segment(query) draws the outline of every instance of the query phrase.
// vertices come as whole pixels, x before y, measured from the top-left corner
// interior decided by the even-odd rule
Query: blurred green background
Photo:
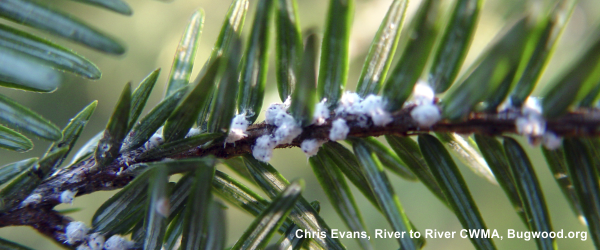
[[[154,69],[159,68],[163,69],[146,111],[161,99],[176,47],[191,14],[198,8],[206,10],[206,19],[196,59],[195,76],[208,56],[219,31],[230,1],[192,0],[176,0],[168,2],[152,0],[127,0],[135,12],[129,17],[74,2],[57,0],[43,2],[60,8],[121,39],[127,45],[128,51],[122,56],[105,55],[61,39],[37,32],[33,32],[67,45],[97,64],[103,73],[102,80],[90,81],[67,75],[61,88],[52,94],[39,94],[0,88],[0,93],[7,95],[41,114],[60,126],[64,126],[72,116],[93,100],[100,101],[97,109],[75,148],[80,147],[90,138],[103,129],[124,84],[131,80],[135,85]],[[499,249],[535,249],[535,242],[518,239],[506,239],[506,229],[526,230],[500,188],[475,175],[464,166],[459,164],[460,169],[489,228],[498,230],[505,240],[494,240]],[[543,87],[561,74],[562,70],[585,49],[589,36],[600,31],[596,28],[600,20],[600,0],[582,0],[577,7],[535,94],[544,93]],[[419,230],[434,229],[441,231],[458,231],[462,228],[456,217],[431,194],[422,184],[405,181],[390,173],[390,178],[407,214]],[[357,0],[354,22],[351,38],[351,62],[348,89],[353,90],[367,50],[373,36],[386,12],[391,0]],[[277,150],[271,162],[287,179],[305,178],[307,185],[303,195],[308,201],[321,200],[321,214],[332,228],[347,230],[346,226],[332,208],[313,174],[303,153],[298,148]],[[463,70],[468,66],[509,19],[525,9],[529,1],[515,0],[486,0],[483,6],[474,40]],[[572,213],[541,156],[540,149],[525,145],[536,168],[551,214],[554,230],[581,231],[587,230]],[[60,249],[57,245],[26,227],[0,228],[0,237],[13,240],[36,249]],[[328,1],[320,0],[298,0],[300,20],[303,29],[313,26],[323,27]],[[91,217],[100,204],[115,192],[96,193],[76,198],[73,205],[61,205],[56,209],[73,208],[84,208],[70,216],[89,225]],[[357,190],[352,189],[372,237],[375,229],[391,229],[385,219]],[[227,212],[228,244],[233,244],[251,222],[253,218],[232,206]],[[26,154],[0,150],[0,165],[30,157],[41,156],[49,142],[34,140],[35,148]],[[428,239],[426,249],[474,249],[469,240],[458,237],[454,239]],[[560,249],[592,249],[593,245],[588,235],[587,242],[576,239],[557,239]],[[278,101],[273,71],[274,65],[271,59],[265,105]],[[376,249],[397,249],[397,242],[393,239],[372,239]],[[246,37],[253,18],[256,0],[251,0],[244,33]],[[407,21],[411,17],[420,1],[412,0],[409,4]],[[355,240],[341,240],[351,249],[359,248]],[[546,5],[554,1],[547,0],[538,2]],[[270,58],[274,57],[273,45]]]

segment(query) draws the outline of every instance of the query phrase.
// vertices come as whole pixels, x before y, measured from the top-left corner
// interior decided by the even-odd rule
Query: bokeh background
[[[126,0],[135,12],[129,17],[74,2],[57,0],[43,2],[62,9],[119,38],[127,45],[127,52],[121,56],[106,55],[56,37],[34,31],[33,32],[67,45],[97,64],[104,74],[100,80],[92,81],[66,75],[64,84],[53,94],[40,94],[1,88],[0,92],[33,109],[60,126],[64,126],[72,116],[93,100],[99,100],[99,106],[75,147],[79,148],[94,135],[103,129],[124,84],[131,80],[135,85],[154,69],[159,68],[163,69],[145,113],[163,97],[166,81],[177,45],[190,16],[198,7],[206,10],[206,19],[196,59],[195,76],[208,56],[219,31],[230,1],[192,0],[159,1],[153,0]],[[457,161],[464,177],[488,227],[499,231],[506,238],[494,241],[499,249],[536,249],[535,240],[507,239],[506,229],[526,230],[509,203],[501,189],[479,177]],[[597,28],[600,20],[600,0],[580,0],[541,82],[534,94],[544,93],[544,87],[555,80],[589,43],[589,38],[599,32]],[[455,216],[420,183],[407,182],[390,173],[389,176],[407,214],[420,230],[433,229],[440,231],[458,231],[462,228]],[[351,62],[348,90],[354,89],[370,42],[386,12],[392,0],[356,0],[354,24],[351,36]],[[317,200],[321,201],[321,215],[333,229],[348,230],[330,204],[312,172],[305,156],[298,148],[277,150],[271,162],[288,180],[303,178],[306,182],[304,196],[308,201]],[[467,68],[508,20],[525,10],[529,1],[519,0],[485,0],[472,46],[463,68]],[[524,144],[535,166],[550,212],[554,229],[567,231],[585,231],[586,229],[573,214],[548,169],[539,149]],[[0,228],[0,237],[13,240],[36,249],[60,249],[60,247],[27,227]],[[329,0],[298,0],[300,22],[303,29],[315,26],[322,30]],[[57,209],[82,208],[79,212],[69,214],[76,220],[83,221],[89,225],[91,217],[100,204],[116,191],[96,193],[76,198],[72,205],[59,205]],[[368,226],[370,235],[374,236],[374,229],[391,229],[385,218],[353,187],[357,203]],[[252,217],[233,207],[227,210],[228,245],[233,244],[251,222]],[[31,157],[40,156],[50,143],[35,139],[35,148],[28,153],[17,153],[0,150],[0,165]],[[426,249],[474,249],[469,240],[458,237],[454,239],[428,239]],[[592,249],[593,245],[588,235],[587,242],[576,239],[557,239],[560,249]],[[273,72],[274,64],[271,59],[265,104],[279,101]],[[397,249],[397,242],[393,239],[377,239],[372,241],[377,249]],[[251,0],[244,33],[247,38],[257,0]],[[420,1],[412,0],[409,4],[407,20],[411,18]],[[341,240],[351,249],[359,248],[355,240]],[[553,0],[538,0],[542,4],[551,4]],[[274,46],[269,57],[274,58]],[[11,25],[20,26],[6,21],[0,21]]]

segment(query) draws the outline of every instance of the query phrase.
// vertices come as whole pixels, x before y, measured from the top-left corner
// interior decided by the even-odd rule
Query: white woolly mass
[[[532,97],[528,97],[525,102],[523,106],[521,111],[523,116],[517,118],[515,122],[516,128],[518,133],[524,135],[532,137],[538,137],[544,135],[546,131],[546,122],[542,116],[542,108],[538,98]]]
[[[342,96],[335,111],[335,116],[340,116],[355,115],[357,120],[357,125],[363,127],[369,126],[368,120],[369,116],[375,126],[385,126],[393,121],[391,114],[384,109],[383,97],[372,94],[363,99],[356,93],[350,92],[345,92]]]
[[[276,145],[285,144],[291,143],[293,140],[295,138],[302,133],[302,128],[294,123],[284,123],[275,130],[273,139]]]
[[[73,221],[68,224],[65,230],[66,238],[67,236],[67,242],[72,245],[77,242],[82,241],[87,237],[87,232],[88,234],[89,229],[83,222],[79,221]]]
[[[359,106],[360,108],[361,113],[368,113],[376,109],[381,108],[382,108],[382,98],[383,97],[371,94],[361,101]]]
[[[21,203],[22,206],[25,206],[37,204],[41,202],[42,198],[41,194],[37,193],[29,195],[25,200],[24,199]]]
[[[524,135],[536,137],[541,136],[545,133],[546,125],[545,121],[543,118],[535,116],[528,116],[526,117],[520,117],[516,119],[516,128],[518,133]]]
[[[544,133],[543,137],[542,138],[542,143],[546,149],[550,150],[554,150],[559,148],[561,146],[562,142],[562,137],[560,137],[553,133],[548,131],[549,132]]]
[[[360,109],[361,113],[371,117],[372,121],[375,126],[384,126],[392,122],[393,120],[390,113],[385,110],[381,96],[369,95],[360,103]]]
[[[416,106],[411,112],[411,116],[415,121],[419,127],[424,128],[429,128],[441,119],[441,114],[439,109],[434,103],[435,94],[433,90],[427,82],[420,80],[414,87],[412,97]]]
[[[187,138],[188,137],[194,136],[200,134],[201,130],[200,128],[191,128],[188,132],[185,137]]]
[[[158,132],[154,134],[151,137],[144,145],[145,150],[149,150],[150,149],[158,146],[164,142],[164,140],[162,136],[162,132],[160,133]]]
[[[316,139],[305,139],[301,144],[301,148],[307,157],[311,157],[317,154],[320,148],[324,142]]]
[[[326,103],[327,99],[325,97],[322,101],[316,104],[315,109],[313,115],[312,124],[319,125],[323,125],[330,116],[330,112],[326,105]]]
[[[346,138],[349,132],[349,128],[345,120],[341,118],[338,118],[332,122],[332,126],[329,135],[330,140],[334,141],[347,139]]]
[[[344,116],[350,114],[355,114],[360,113],[360,103],[362,99],[357,93],[346,91],[342,96],[338,104],[338,106],[335,110],[335,114],[339,116]]]
[[[288,96],[284,102],[283,104],[286,111],[291,105],[291,95],[288,95]]]
[[[528,97],[524,104],[522,108],[522,112],[523,116],[516,118],[516,124],[517,132],[521,134],[535,137],[542,136],[545,132],[546,127],[546,123],[542,116],[542,109],[538,99],[534,97]]]
[[[275,119],[275,124],[277,127],[274,132],[273,136],[273,140],[275,143],[275,145],[291,143],[293,140],[295,138],[302,133],[302,128],[300,127],[292,116],[284,112],[280,112]]]
[[[370,113],[372,121],[375,126],[385,126],[392,122],[393,120],[391,114],[383,109],[375,109]]]
[[[237,115],[232,119],[228,136],[226,139],[226,143],[232,143],[244,138],[247,136],[245,132],[246,132],[249,125],[249,121],[245,119],[247,114],[243,113]]]
[[[73,201],[76,194],[77,193],[70,190],[66,190],[62,192],[60,196],[60,202],[63,203],[68,204],[72,204]]]
[[[240,129],[246,131],[249,125],[249,121],[246,118],[246,114],[244,113],[236,115],[234,118],[233,118],[231,123],[231,127],[234,128]]]
[[[268,124],[278,126],[274,130],[272,136],[266,135],[259,137],[253,147],[253,156],[257,159],[266,162],[270,160],[273,150],[277,145],[291,143],[296,137],[302,133],[302,129],[291,115],[287,113],[287,110],[291,104],[291,99],[289,96],[284,103],[275,103],[270,105],[266,113],[266,123]]]
[[[128,240],[118,235],[113,235],[105,242],[104,247],[107,250],[125,250],[133,247],[134,246],[134,242]]]
[[[287,109],[285,104],[277,103],[272,103],[268,108],[265,115],[266,117],[265,122],[266,120],[266,123],[271,125],[275,125],[275,120],[277,115],[282,112],[284,113],[288,110]]]
[[[410,112],[411,116],[415,121],[419,127],[425,128],[429,128],[441,119],[441,114],[439,109],[435,104],[430,103],[428,104],[424,104],[416,107]]]
[[[227,137],[225,141],[225,143],[233,143],[246,137],[248,135],[244,132],[246,132],[246,130],[244,130],[236,128],[231,128]]]
[[[265,162],[268,162],[272,156],[272,152],[276,145],[274,139],[273,141],[270,135],[264,135],[258,138],[257,138],[255,143],[253,147],[252,148],[253,157],[258,160]]]
[[[435,96],[435,94],[433,90],[429,85],[427,82],[421,80],[415,84],[413,91],[413,98],[415,102],[415,104],[419,106],[433,103]]]
[[[540,101],[538,98],[529,96],[531,97],[528,97],[523,105],[522,109],[522,113],[525,115],[540,115],[540,117],[542,113],[542,109]]]
[[[274,121],[273,125],[278,126],[278,127],[283,125],[284,124],[295,124],[295,119],[290,115],[285,112],[279,112],[274,119]]]
[[[93,233],[89,235],[88,240],[88,245],[91,250],[102,250],[104,246],[105,238],[104,236],[98,233]]]

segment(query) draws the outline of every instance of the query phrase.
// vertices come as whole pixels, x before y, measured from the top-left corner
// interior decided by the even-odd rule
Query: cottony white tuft
[[[273,125],[278,126],[278,127],[284,125],[282,124],[286,124],[290,125],[293,124],[295,125],[296,123],[294,118],[290,115],[285,112],[279,112],[275,117]]]
[[[272,156],[272,152],[276,145],[274,139],[273,141],[270,135],[264,135],[258,138],[257,137],[255,144],[252,148],[252,152],[255,159],[265,162],[268,162]]]
[[[516,119],[516,129],[519,134],[531,136],[536,137],[542,136],[545,132],[546,127],[546,123],[544,119],[540,117],[531,115],[526,117],[520,117]]]
[[[561,146],[562,142],[562,137],[560,137],[553,133],[549,131],[543,134],[542,142],[545,148],[549,150],[553,150],[557,149]]]
[[[82,241],[86,238],[89,229],[83,222],[79,221],[73,221],[68,224],[65,230],[66,238],[67,238],[67,242],[72,245],[77,242]]]
[[[266,116],[265,120],[267,124],[274,125],[275,125],[275,120],[277,115],[282,112],[285,113],[287,109],[285,105],[286,104],[276,103],[272,103],[268,108],[265,115]]]
[[[68,204],[72,204],[74,198],[76,194],[76,192],[72,192],[71,190],[66,190],[62,192],[60,196],[60,202],[63,203]]]
[[[245,132],[245,130],[237,129],[231,128],[233,129],[230,129],[229,133],[225,141],[225,143],[233,143],[246,137],[247,135]]]
[[[37,193],[29,195],[25,200],[24,199],[21,203],[22,206],[34,205],[40,203],[42,199],[42,198],[41,194]]]
[[[371,94],[361,101],[359,106],[360,108],[361,113],[367,114],[374,110],[381,108],[382,108],[382,98],[383,97]]]
[[[88,246],[89,246],[91,250],[102,250],[104,246],[105,238],[104,236],[98,233],[93,233],[89,235],[88,240]]]
[[[338,118],[332,122],[332,126],[329,135],[330,140],[334,141],[347,139],[346,138],[349,132],[349,128],[345,120],[341,118]]]
[[[440,111],[436,105],[429,103],[431,104],[425,104],[415,107],[411,112],[411,116],[417,123],[419,127],[426,128],[430,127],[440,120],[441,116]]]
[[[146,142],[144,146],[145,150],[147,150],[158,146],[164,142],[162,135],[162,133],[159,133],[157,132]]]
[[[427,82],[421,80],[415,84],[413,91],[413,98],[415,102],[415,104],[419,106],[421,105],[432,104],[434,100],[435,96],[435,94],[433,90],[429,85]]]
[[[534,139],[544,135],[546,131],[546,122],[542,115],[542,108],[538,98],[533,97],[528,97],[523,106],[521,110],[523,115],[517,118],[515,122],[516,128],[519,134],[525,135],[530,137],[531,141],[536,141],[532,139]]]
[[[324,142],[316,139],[306,139],[301,143],[301,147],[302,151],[306,154],[307,157],[311,157],[317,154],[320,148]]]
[[[294,123],[290,124],[288,123],[284,123],[275,130],[273,139],[276,145],[285,144],[291,143],[296,137],[302,133],[302,128],[298,126]]]
[[[237,115],[233,118],[230,126],[230,130],[227,138],[226,139],[226,143],[232,143],[239,140],[244,138],[247,136],[245,132],[246,132],[249,125],[249,123],[246,119],[246,115],[247,114],[243,113]]]
[[[338,104],[338,106],[335,110],[335,114],[339,116],[344,116],[350,114],[355,114],[360,113],[360,108],[359,106],[362,99],[358,94],[353,92],[347,91],[342,96]]]
[[[538,98],[530,96],[526,100],[522,108],[522,113],[525,115],[541,115],[542,113],[542,109],[540,101]]]
[[[286,111],[291,105],[291,101],[292,103],[291,96],[292,95],[288,95],[288,96],[284,102],[283,104]]]
[[[118,235],[113,235],[105,242],[104,247],[107,250],[125,250],[133,247],[134,246],[134,242],[128,240]]]
[[[372,121],[375,126],[384,126],[392,122],[393,120],[389,112],[384,109],[383,104],[382,97],[371,94],[364,99],[360,104],[360,109],[361,113],[371,117]]]
[[[188,137],[194,136],[200,134],[201,131],[200,128],[191,128],[188,132],[186,136],[185,135],[186,139]]]
[[[382,109],[378,109],[374,110],[370,113],[372,121],[375,126],[385,126],[392,122],[393,120],[390,113]]]
[[[330,116],[330,112],[326,105],[326,103],[327,99],[325,97],[322,101],[316,104],[315,109],[313,115],[312,124],[319,125],[323,125]]]

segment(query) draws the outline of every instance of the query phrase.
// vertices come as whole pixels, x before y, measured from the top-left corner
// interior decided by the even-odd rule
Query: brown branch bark
[[[61,192],[65,190],[76,191],[78,196],[104,190],[112,190],[120,188],[129,183],[135,177],[127,173],[127,169],[133,164],[163,160],[150,157],[140,158],[142,151],[138,149],[126,157],[121,156],[108,166],[100,169],[92,168],[95,164],[94,159],[88,159],[67,168],[61,169],[43,182],[33,193],[40,194],[43,198],[40,203],[26,207],[18,207],[0,215],[0,227],[15,225],[26,225],[34,227],[41,233],[55,240],[64,244],[65,239],[64,230],[71,219],[59,214],[52,209],[59,204]],[[430,128],[419,128],[410,115],[411,106],[393,114],[394,122],[384,127],[378,127],[372,126],[362,127],[358,125],[356,117],[346,117],[350,130],[349,136],[358,137],[378,136],[388,134],[403,136],[427,132],[453,132],[466,134],[475,133],[495,135],[516,133],[515,120],[521,115],[519,111],[510,110],[505,112],[492,114],[486,113],[471,113],[469,117],[463,121],[441,121]],[[248,129],[247,137],[233,144],[223,145],[223,140],[217,140],[209,146],[205,147],[198,146],[185,152],[173,152],[168,158],[187,158],[214,155],[219,158],[228,158],[251,152],[253,144],[256,138],[273,132],[274,126],[262,123],[253,125]],[[586,109],[569,113],[557,119],[547,121],[547,130],[564,137],[579,136],[596,136],[600,134],[600,110],[594,109]],[[289,144],[279,145],[277,148],[298,147],[303,140],[309,138],[315,138],[321,140],[328,140],[329,131],[331,127],[331,119],[326,124],[319,126],[312,125],[304,128],[302,134]]]

